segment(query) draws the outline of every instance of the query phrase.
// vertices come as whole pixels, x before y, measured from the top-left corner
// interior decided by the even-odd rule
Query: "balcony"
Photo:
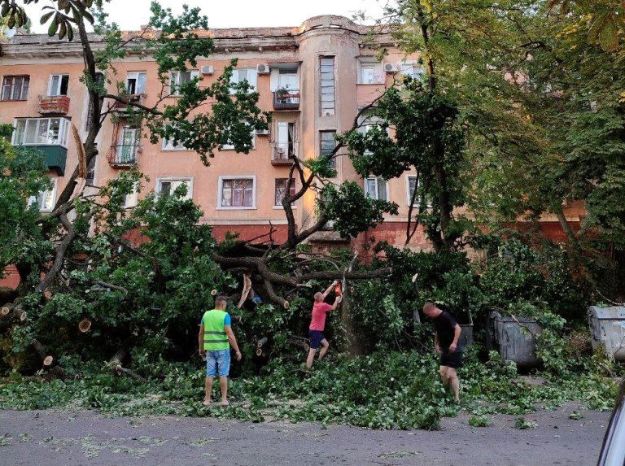
[[[272,165],[276,166],[287,165],[291,165],[293,157],[296,157],[295,145],[290,142],[285,143],[275,143],[272,160]]]
[[[113,167],[122,168],[134,167],[137,163],[137,156],[141,150],[139,144],[133,144],[131,145],[116,145],[112,146],[111,151],[108,157],[109,164]]]
[[[64,115],[69,112],[70,98],[67,96],[59,96],[47,97],[39,96],[39,113],[43,115],[48,115],[52,114],[57,115]]]
[[[273,93],[273,104],[274,110],[299,110],[300,102],[300,90],[281,89]]]
[[[116,113],[120,116],[126,115],[138,110],[130,104],[136,104],[143,105],[145,98],[145,94],[133,94],[125,96],[119,96],[128,100],[128,104],[124,102],[116,101],[113,103],[111,110]]]
[[[22,147],[38,151],[42,156],[45,164],[48,169],[56,171],[59,176],[63,176],[65,172],[67,153],[67,148],[57,145],[30,145]]]

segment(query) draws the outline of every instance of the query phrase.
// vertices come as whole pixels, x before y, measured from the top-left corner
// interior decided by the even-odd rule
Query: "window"
[[[135,163],[137,151],[139,144],[139,132],[138,128],[127,126],[122,128],[118,146],[117,147],[116,162],[122,164]]]
[[[277,207],[282,207],[282,201],[286,193],[287,181],[289,180],[286,178],[276,178],[275,181],[275,186],[274,205]],[[295,188],[295,183],[294,179],[291,183],[289,192],[290,196],[294,196],[296,191]]]
[[[127,74],[126,85],[126,90],[129,95],[137,95],[144,94],[146,89],[146,72],[130,72]]]
[[[333,152],[336,146],[336,131],[332,130],[330,131],[320,131],[320,156],[330,156]],[[331,162],[331,166],[334,168],[336,165],[336,159],[332,157]]]
[[[125,198],[124,204],[124,208],[128,209],[136,207],[138,203],[139,182],[135,182],[134,186],[133,184],[133,189],[131,193],[126,195]]]
[[[235,150],[235,145],[230,143],[225,143],[227,144],[222,144],[220,150]],[[256,135],[256,131],[252,127],[251,134],[251,148],[255,148]]]
[[[182,143],[178,141],[174,141],[173,139],[163,139],[162,150],[165,151],[186,151],[188,150]]]
[[[33,196],[29,198],[28,203],[29,206],[35,205],[41,212],[51,212],[54,208],[56,197],[57,178],[52,178],[52,185],[51,189],[41,192],[37,196]]]
[[[299,90],[299,80],[298,76],[297,71],[280,69],[278,73],[278,89]]]
[[[321,116],[328,116],[335,115],[335,72],[334,67],[335,57],[320,57],[320,112]]]
[[[219,182],[219,191],[218,195],[219,199],[219,208],[226,209],[251,209],[255,208],[255,177],[220,177]]]
[[[51,75],[49,83],[48,94],[49,97],[62,96],[68,95],[69,75],[62,75]]]
[[[172,95],[179,95],[180,88],[185,84],[190,82],[195,79],[199,77],[199,72],[196,70],[183,71],[185,72],[177,71],[173,71],[171,74],[170,86],[170,90]]]
[[[412,199],[413,194],[416,188],[421,188],[422,186],[420,181],[417,185],[417,176],[412,175],[407,177],[407,205],[410,206]],[[431,208],[431,199],[426,198],[426,206]],[[418,208],[420,201],[419,196],[414,203]]]
[[[27,100],[30,76],[4,76],[0,99],[3,101],[20,100]]]
[[[187,189],[187,194],[181,199],[188,200],[192,200],[192,189],[193,187],[192,178],[164,178],[157,180],[157,193],[162,196],[167,196],[171,195],[182,185],[186,185]]]
[[[247,81],[251,87],[251,92],[255,91],[257,87],[257,70],[254,68],[243,68],[241,69],[234,69],[230,82],[231,86],[238,84],[244,81]],[[230,94],[235,94],[237,90],[231,87]]]
[[[28,119],[17,119],[15,123],[15,130],[13,134],[13,145],[58,145],[66,147],[69,124],[68,120],[64,118],[36,118]]]
[[[277,122],[277,139],[275,143],[275,148],[274,159],[282,160],[286,160],[292,157],[296,156],[295,122]]]
[[[382,64],[374,62],[360,62],[360,69],[359,84],[384,84],[384,74],[382,68]]]
[[[87,172],[86,181],[87,186],[94,186],[95,180],[95,169],[98,156],[97,155],[93,157],[92,157],[87,168]]]
[[[388,201],[388,187],[387,183],[385,179],[380,177],[369,177],[365,179],[365,193],[369,198],[379,200]]]
[[[400,73],[404,76],[410,77],[414,79],[420,79],[423,74],[423,70],[421,66],[416,63],[406,63],[404,62],[400,64]]]

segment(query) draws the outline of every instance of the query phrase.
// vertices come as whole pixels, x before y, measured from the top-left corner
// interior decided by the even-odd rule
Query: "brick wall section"
[[[6,268],[3,272],[2,276],[0,279],[0,287],[10,288],[12,289],[16,289],[20,282],[20,278],[17,270],[15,266],[11,265]]]
[[[268,234],[270,230],[269,225],[214,225],[212,228],[214,237],[219,241],[223,241],[229,232],[235,232],[239,234],[239,239],[246,241]],[[277,243],[283,243],[287,241],[288,235],[287,225],[274,225],[273,240]],[[268,240],[268,236],[259,239],[259,243]]]

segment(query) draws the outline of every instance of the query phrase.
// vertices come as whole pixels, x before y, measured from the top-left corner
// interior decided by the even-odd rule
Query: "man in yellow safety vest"
[[[242,356],[238,346],[236,338],[231,327],[231,317],[226,311],[227,299],[222,296],[217,296],[215,303],[215,309],[205,312],[202,318],[198,336],[199,352],[202,357],[206,356],[205,398],[203,404],[208,407],[211,403],[211,396],[214,377],[219,376],[221,395],[221,406],[229,406],[227,396],[229,371],[230,367],[230,348],[234,348],[236,360],[240,361]]]

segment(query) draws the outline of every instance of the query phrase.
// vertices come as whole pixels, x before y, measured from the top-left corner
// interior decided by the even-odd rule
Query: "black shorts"
[[[454,353],[446,352],[441,353],[440,358],[440,365],[443,366],[452,368],[456,369],[462,366],[462,353],[460,350],[456,350]]]
[[[323,331],[311,330],[309,330],[310,346],[311,349],[315,349],[315,350],[319,348],[321,344],[321,341],[326,338],[325,337]]]

